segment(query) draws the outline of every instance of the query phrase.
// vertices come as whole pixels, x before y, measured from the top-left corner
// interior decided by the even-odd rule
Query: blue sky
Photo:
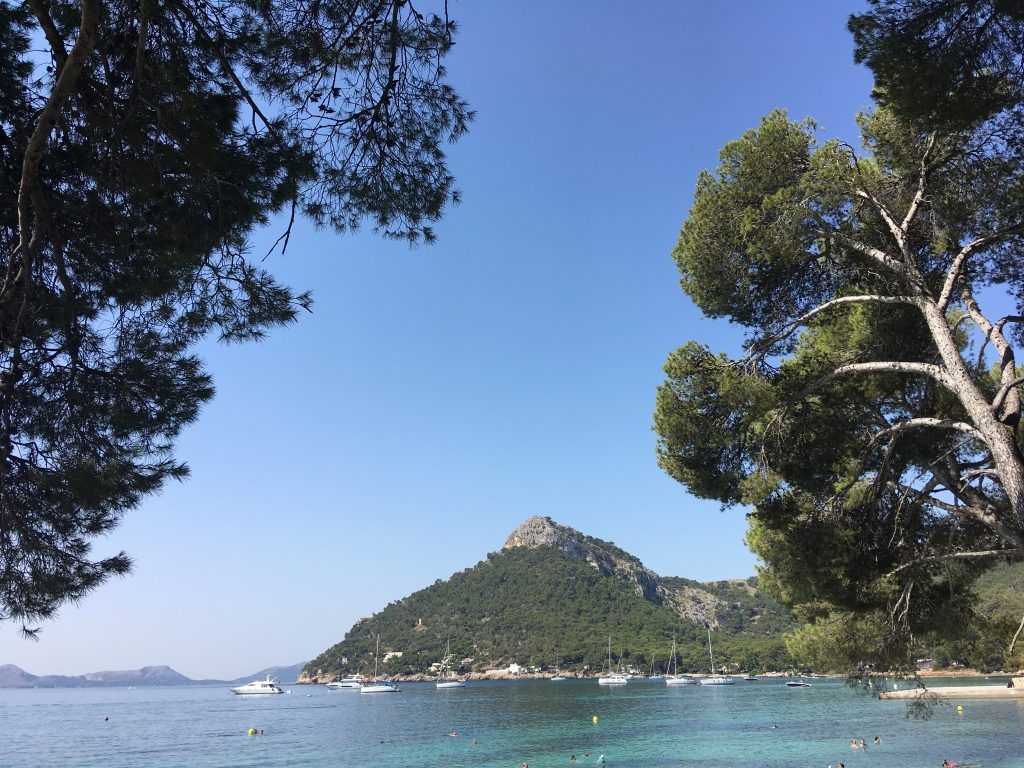
[[[715,166],[718,149],[777,106],[818,120],[825,135],[855,139],[854,114],[869,105],[870,77],[854,64],[845,19],[859,4],[811,2],[454,2],[449,7],[462,28],[449,65],[452,82],[479,113],[468,134],[450,153],[464,199],[438,226],[438,245],[413,249],[363,233],[341,237],[300,224],[287,254],[266,262],[284,282],[315,293],[315,312],[257,345],[201,347],[219,393],[178,444],[194,475],[128,515],[119,530],[98,546],[101,553],[125,548],[137,561],[133,576],[109,584],[46,625],[38,642],[23,641],[12,626],[0,625],[0,659],[41,675],[166,663],[193,677],[234,677],[268,665],[306,660],[341,638],[356,619],[485,557],[524,517],[539,513],[620,545],[662,574],[708,579],[751,576],[755,560],[743,545],[744,513],[694,499],[656,467],[650,422],[655,391],[667,353],[693,337],[718,349],[734,349],[739,335],[724,323],[704,320],[679,289],[670,255],[700,170]],[[278,221],[253,244],[261,255],[284,225]]]

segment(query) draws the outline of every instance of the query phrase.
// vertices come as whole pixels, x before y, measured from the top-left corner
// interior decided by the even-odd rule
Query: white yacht
[[[239,695],[251,695],[256,694],[260,695],[271,694],[284,694],[283,689],[278,686],[272,678],[268,675],[265,681],[254,681],[239,687],[231,688],[232,693]]]
[[[801,679],[793,681],[787,681],[784,686],[791,687],[811,687],[811,684]]]
[[[689,676],[678,674],[677,650],[676,639],[674,635],[669,667],[669,674],[666,675],[664,681],[667,686],[692,685],[696,684],[696,680]]]
[[[708,626],[708,633],[709,651],[711,666],[711,676],[700,678],[700,685],[713,686],[734,685],[735,681],[733,677],[717,674],[716,675],[713,657],[713,652],[711,638],[710,627]]]
[[[454,676],[453,675],[450,668],[450,638],[446,646],[446,653],[442,662],[438,678],[435,685],[439,689],[444,689],[465,688],[465,681]]]
[[[398,686],[387,680],[382,680],[378,679],[378,666],[380,642],[378,633],[376,646],[375,659],[374,677],[372,682],[368,684],[361,684],[359,689],[361,694],[365,694],[389,692],[399,692]]]
[[[353,676],[344,678],[339,681],[327,682],[326,687],[331,690],[346,689],[359,689],[362,683],[362,676],[358,674]]]
[[[628,678],[624,675],[618,672],[613,672],[611,652],[611,638],[609,635],[608,648],[608,674],[598,678],[598,685],[623,685],[629,682]]]

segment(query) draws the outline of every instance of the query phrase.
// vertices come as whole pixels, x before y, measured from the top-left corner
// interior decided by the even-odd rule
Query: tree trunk
[[[991,454],[999,480],[1008,499],[1012,515],[1008,522],[1020,533],[1024,529],[1024,460],[1016,443],[1013,429],[1000,422],[996,414],[975,383],[961,355],[952,332],[944,315],[933,301],[926,299],[921,303],[921,309],[951,382],[952,387],[972,422],[981,434]]]

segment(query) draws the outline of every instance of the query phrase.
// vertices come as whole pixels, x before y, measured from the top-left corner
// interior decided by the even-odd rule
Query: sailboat
[[[708,632],[709,652],[711,663],[711,675],[700,679],[700,685],[733,685],[735,681],[732,677],[716,674],[713,657],[713,652],[711,640],[710,626],[707,627]]]
[[[436,682],[436,688],[440,689],[461,688],[465,687],[465,683],[463,680],[453,677],[450,667],[450,638],[446,646],[446,653],[441,665],[439,676]]]
[[[669,667],[669,673],[665,678],[665,682],[667,686],[689,685],[693,685],[697,682],[691,677],[678,674],[677,649],[676,639],[674,635]]]
[[[608,648],[608,674],[598,678],[598,685],[622,685],[628,683],[628,678],[619,672],[613,672],[611,652],[611,638],[609,635]]]
[[[373,681],[368,684],[362,684],[359,690],[361,694],[392,692],[399,692],[398,686],[387,680],[380,680],[378,677],[378,667],[380,644],[380,637],[378,633],[376,645],[374,674]]]
[[[558,659],[556,659],[555,668],[555,675],[549,679],[554,682],[566,681],[566,677],[561,674],[559,667]]]
[[[655,653],[652,653],[651,670],[649,675],[645,679],[649,682],[660,682],[664,680],[664,676],[657,672],[656,671]]]

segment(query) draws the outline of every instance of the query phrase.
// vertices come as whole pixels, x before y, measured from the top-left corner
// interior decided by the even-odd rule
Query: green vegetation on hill
[[[492,554],[478,564],[389,605],[375,615],[356,624],[341,641],[307,664],[305,672],[319,680],[354,672],[372,673],[376,635],[381,634],[381,655],[401,651],[402,657],[391,657],[382,669],[389,675],[422,673],[441,658],[449,638],[455,660],[468,659],[462,670],[498,668],[513,663],[550,668],[557,663],[563,670],[599,670],[606,660],[608,639],[611,635],[613,653],[627,663],[647,670],[653,661],[663,671],[674,635],[678,638],[680,670],[708,671],[705,628],[639,593],[635,583],[603,574],[600,569],[551,545],[515,547]],[[793,625],[785,611],[756,589],[755,580],[707,584],[677,580],[713,593],[725,602],[716,614],[720,625],[713,633],[717,663],[751,671],[786,668],[791,664],[781,634]],[[678,581],[661,579],[663,585]]]

